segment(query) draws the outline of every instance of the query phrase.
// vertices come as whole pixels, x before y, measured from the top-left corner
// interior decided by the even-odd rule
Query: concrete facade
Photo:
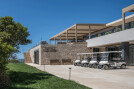
[[[111,44],[115,44],[119,43],[124,42],[134,41],[134,28],[131,28],[131,29],[118,32],[106,35],[99,37],[98,37],[91,39],[89,39],[85,42],[87,42],[87,47],[95,47],[107,45]]]
[[[35,63],[34,56],[34,51],[39,50],[39,53],[41,53],[41,45],[39,45],[29,50],[30,58],[31,56],[32,63]],[[41,54],[39,54],[39,64],[41,64]]]

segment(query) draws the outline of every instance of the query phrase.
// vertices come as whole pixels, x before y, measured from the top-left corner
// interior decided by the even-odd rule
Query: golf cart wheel
[[[108,70],[109,68],[109,66],[108,65],[104,65],[103,68],[103,69]]]
[[[81,64],[81,67],[83,67],[83,64]]]
[[[88,64],[86,64],[86,67],[88,67]]]
[[[89,68],[92,68],[92,64],[91,65],[90,63]]]
[[[86,67],[86,64],[83,64],[84,67]]]
[[[97,68],[97,64],[95,64],[94,63],[93,68]]]
[[[123,69],[127,68],[126,67],[125,63],[124,65],[123,63],[120,68]]]
[[[76,66],[76,63],[74,63],[74,66]]]
[[[101,69],[103,67],[99,65],[98,64],[98,69]]]

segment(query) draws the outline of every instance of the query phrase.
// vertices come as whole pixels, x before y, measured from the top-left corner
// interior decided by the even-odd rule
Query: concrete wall
[[[85,42],[87,42],[87,47],[94,47],[106,45],[112,44],[116,43],[127,42],[134,40],[134,28],[130,28],[132,29],[129,29],[122,31],[110,34],[104,36],[98,37],[91,39],[89,39]]]
[[[32,63],[34,63],[34,51],[39,50],[39,64],[41,64],[41,45],[39,45],[29,50],[30,58],[31,56]]]

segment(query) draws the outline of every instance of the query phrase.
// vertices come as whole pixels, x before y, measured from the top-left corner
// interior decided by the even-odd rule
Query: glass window
[[[118,32],[122,30],[122,25],[119,25],[116,29],[117,33]]]
[[[132,29],[133,28],[134,28],[134,21],[130,23]]]
[[[125,25],[125,29],[129,29],[130,27],[130,23],[126,23]]]

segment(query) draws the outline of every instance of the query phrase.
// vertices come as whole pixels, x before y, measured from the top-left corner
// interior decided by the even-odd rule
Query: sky
[[[8,16],[12,16],[16,22],[19,22],[26,27],[28,27],[28,32],[29,30],[30,35],[28,38],[32,40],[32,43],[27,45],[20,45],[20,53],[17,54],[17,58],[20,59],[24,58],[23,53],[24,52],[26,52],[31,48],[39,43],[40,43],[41,40],[44,40],[49,41],[49,37],[50,38],[60,32],[73,25],[77,23],[108,23],[116,20],[121,18],[122,16],[122,9],[132,4],[134,4],[134,0],[0,0],[0,17]],[[131,14],[129,13],[125,14],[127,15]]]

